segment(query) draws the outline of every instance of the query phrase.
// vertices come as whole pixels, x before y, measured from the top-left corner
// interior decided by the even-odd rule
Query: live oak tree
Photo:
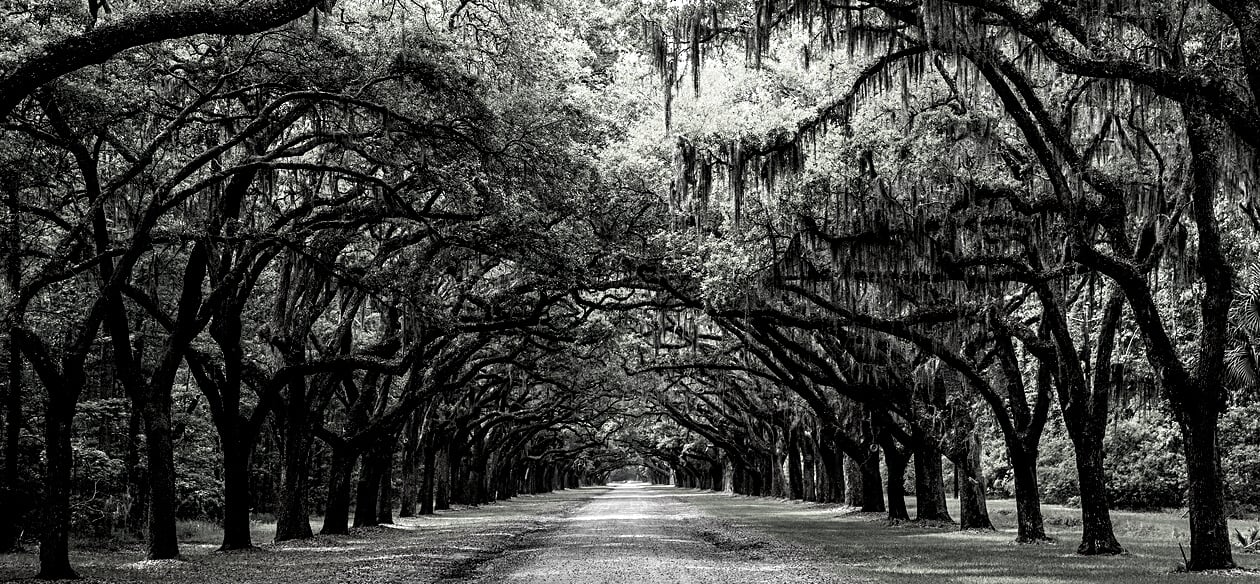
[[[1116,6],[1086,3],[1044,3],[1029,7],[1000,1],[904,3],[758,3],[741,16],[687,6],[666,15],[666,26],[649,25],[646,37],[665,80],[667,121],[680,68],[690,67],[695,93],[702,89],[703,44],[722,38],[743,39],[755,66],[766,57],[772,32],[794,22],[811,33],[804,52],[808,63],[813,47],[842,48],[868,57],[852,84],[820,105],[816,114],[758,140],[733,140],[704,153],[684,149],[679,175],[688,176],[698,194],[708,194],[713,159],[728,167],[736,224],[745,193],[744,176],[752,170],[764,185],[800,166],[809,140],[831,125],[843,127],[868,96],[899,87],[903,95],[942,55],[956,62],[950,75],[960,76],[964,94],[978,87],[1003,108],[1002,124],[1016,130],[1022,154],[1009,159],[1019,191],[1004,197],[1023,215],[1052,215],[1071,244],[1065,260],[1111,278],[1122,292],[1148,345],[1147,355],[1181,420],[1192,474],[1192,570],[1232,566],[1223,519],[1219,465],[1212,438],[1226,391],[1218,378],[1224,347],[1224,315],[1230,303],[1232,280],[1216,225],[1217,177],[1227,166],[1206,143],[1231,144],[1226,155],[1240,161],[1238,175],[1246,181],[1254,166],[1249,152],[1255,115],[1254,98],[1231,81],[1249,68],[1244,48],[1255,15],[1234,5],[1148,3]],[[1197,358],[1185,360],[1170,340],[1146,274],[1165,258],[1160,251],[1178,226],[1195,229],[1198,261],[1205,287]],[[1108,388],[1091,386],[1074,364],[1055,298],[1045,294],[1054,342],[1056,366],[1051,366],[1068,414],[1083,421],[1071,427],[1088,484],[1099,485],[1095,472],[1099,413]],[[1172,157],[1146,127],[1152,117],[1177,120],[1181,129],[1167,139],[1182,144],[1191,178],[1176,192],[1151,193],[1158,187],[1118,179],[1106,163],[1154,158],[1163,164]],[[1050,111],[1032,79],[1058,71],[1078,87],[1062,111]],[[1094,499],[1082,553],[1118,551],[1105,524],[1105,502]],[[1172,213],[1172,219],[1125,225],[1124,208],[1173,209],[1177,200],[1193,202],[1194,214]],[[1123,120],[1109,114],[1082,120],[1076,111],[1120,110],[1116,98],[1131,99],[1139,110],[1124,130],[1115,127]],[[1197,34],[1226,23],[1230,34],[1200,45]],[[1113,41],[1128,34],[1152,40],[1147,49],[1132,49]],[[1212,73],[1191,73],[1191,63],[1230,63]],[[1137,138],[1117,137],[1121,148],[1098,147],[1123,130]],[[1234,34],[1239,44],[1217,42]],[[1189,15],[1175,27],[1173,14]],[[674,189],[686,199],[687,189]]]
[[[250,508],[277,512],[277,540],[311,536],[309,517],[324,490],[326,533],[393,521],[396,485],[403,515],[607,480],[613,471],[689,486],[859,505],[907,520],[903,475],[913,460],[919,519],[946,520],[943,456],[963,485],[962,527],[987,527],[980,433],[992,421],[1014,468],[1020,540],[1041,539],[1037,461],[1043,433],[1072,446],[1082,512],[1081,553],[1118,553],[1107,501],[1107,423],[1137,388],[1157,384],[1182,433],[1189,481],[1190,571],[1231,567],[1218,423],[1227,404],[1254,391],[1253,301],[1234,301],[1238,267],[1257,251],[1233,229],[1253,221],[1260,11],[1244,1],[770,0],[625,3],[476,1],[443,4],[261,0],[227,3],[10,2],[0,30],[0,190],[5,407],[3,496],[32,502],[0,509],[0,546],[14,545],[23,526],[41,537],[41,577],[70,577],[69,533],[87,517],[76,458],[126,453],[106,497],[130,500],[129,527],[147,518],[148,557],[177,557],[176,518],[196,506],[224,524],[223,550],[251,548]],[[217,430],[217,445],[182,428]],[[180,490],[191,473],[200,491]],[[34,507],[51,511],[35,526]]]

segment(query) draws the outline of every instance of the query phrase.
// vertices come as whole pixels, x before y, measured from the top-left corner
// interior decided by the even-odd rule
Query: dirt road
[[[697,493],[634,483],[615,485],[594,496],[589,503],[560,521],[559,527],[534,539],[531,544],[481,566],[479,582],[512,584],[617,583],[768,583],[833,582],[799,554],[757,537],[740,526],[718,523],[685,502]]]

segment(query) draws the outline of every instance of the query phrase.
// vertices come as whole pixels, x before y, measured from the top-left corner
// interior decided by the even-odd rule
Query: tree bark
[[[1192,177],[1190,191],[1198,237],[1197,261],[1205,285],[1200,307],[1200,335],[1194,373],[1185,379],[1184,369],[1173,367],[1164,369],[1164,389],[1171,397],[1183,436],[1189,486],[1188,503],[1190,522],[1191,554],[1188,571],[1235,568],[1225,513],[1225,489],[1218,440],[1219,415],[1227,408],[1229,396],[1223,384],[1224,357],[1230,333],[1228,315],[1233,299],[1234,274],[1229,259],[1225,256],[1215,208],[1221,178],[1220,143],[1226,139],[1223,125],[1205,113],[1207,104],[1200,96],[1183,104],[1182,111],[1192,158]]]
[[[363,457],[356,489],[356,500],[353,527],[365,527],[378,525],[378,506],[383,470],[379,453],[372,451]]]
[[[435,510],[447,510],[451,508],[451,476],[449,460],[449,447],[442,447],[436,453],[436,459],[434,465],[435,473],[436,477],[435,481],[434,506]]]
[[[888,496],[887,512],[889,520],[909,520],[908,511],[905,504],[905,471],[908,461],[908,456],[896,447],[890,445],[883,448],[885,463],[887,470],[887,481],[886,488]]]
[[[1184,445],[1189,486],[1188,503],[1190,522],[1191,556],[1187,570],[1194,571],[1218,569],[1232,569],[1236,566],[1233,560],[1225,509],[1225,485],[1222,479],[1220,451],[1217,441],[1219,414],[1211,407],[1197,409],[1190,407],[1188,412],[1181,413],[1179,420],[1185,440]]]
[[[284,406],[283,443],[281,449],[281,472],[277,512],[276,542],[310,538],[313,534],[309,519],[309,511],[307,503],[308,477],[307,469],[310,456],[310,429],[308,425],[308,409],[305,378],[298,377],[290,381]],[[285,359],[285,363],[298,363],[304,360],[304,349],[298,347]]]
[[[819,457],[812,440],[806,437],[802,431],[801,449],[803,472],[803,495],[806,500],[814,502],[820,501],[819,490],[819,484],[822,479],[820,471]]]
[[[844,505],[861,508],[865,506],[864,501],[865,487],[863,483],[864,479],[860,463],[846,454],[841,454],[843,462],[843,482],[845,489],[843,496]],[[881,507],[875,511],[882,511],[882,492],[880,492]]]
[[[797,500],[805,500],[805,491],[801,449],[800,445],[801,437],[799,428],[795,428],[787,433],[786,437],[788,450],[787,462],[788,468],[789,498]]]
[[[955,472],[959,485],[960,529],[994,529],[987,510],[986,492],[987,488],[983,472],[981,457],[981,443],[978,435],[974,431],[967,434],[965,449],[955,462]]]
[[[378,504],[376,514],[378,524],[393,524],[393,502],[394,496],[393,479],[394,453],[393,444],[384,447],[380,455],[381,473],[379,487]]]
[[[0,485],[0,497],[6,501],[5,509],[0,512],[0,553],[15,551],[20,547],[21,526],[22,518],[26,511],[25,497],[20,496],[18,489],[19,477],[20,436],[23,423],[22,408],[22,356],[14,338],[10,335],[6,348],[7,381],[5,425],[4,475]],[[16,254],[18,250],[14,247],[11,253]],[[11,212],[16,217],[16,207]]]
[[[417,414],[409,423],[405,432],[406,436],[402,449],[403,454],[400,472],[401,484],[399,500],[399,517],[410,517],[416,515],[419,481],[417,462],[421,455],[421,448],[419,430],[421,424]]]
[[[423,449],[423,465],[421,483],[419,495],[419,515],[432,515],[435,510],[435,492],[436,488],[435,481],[436,476],[435,469],[437,454],[437,448],[430,444],[426,444]]]
[[[873,451],[857,465],[861,479],[859,483],[861,490],[860,510],[866,512],[882,512],[886,511],[884,499],[883,480],[880,472],[879,457],[879,451]]]
[[[847,504],[851,504],[846,495],[851,485],[847,485],[846,466],[844,453],[834,444],[834,440],[823,434],[818,442],[819,454],[824,472],[823,476],[825,484],[820,489],[819,498],[821,502]]]
[[[223,441],[223,481],[224,495],[223,538],[220,551],[240,550],[253,548],[250,524],[251,491],[250,486],[250,468],[252,449],[252,444],[243,445],[234,431],[226,435],[221,431],[219,437],[232,439]]]
[[[146,453],[148,461],[149,499],[147,559],[171,559],[180,557],[176,530],[177,497],[176,492],[176,470],[174,460],[174,441],[171,411],[170,392],[159,392],[146,407]]]
[[[141,456],[143,429],[143,417],[139,410],[140,406],[131,399],[129,417],[126,459],[128,478],[128,491],[131,496],[128,512],[127,529],[138,537],[142,536],[146,521],[148,506],[149,483],[147,475],[147,463],[142,464]]]
[[[916,513],[916,519],[938,521],[952,522],[947,506],[941,458],[941,453],[932,440],[924,440],[914,453]]]
[[[41,86],[84,67],[102,63],[124,50],[155,42],[201,34],[242,35],[265,31],[300,17],[319,4],[319,0],[271,0],[266,2],[237,6],[210,5],[175,8],[127,18],[46,44],[28,54],[0,78],[0,121],[5,120],[19,103]]]
[[[468,465],[462,449],[452,445],[446,449],[446,464],[449,470],[447,495],[451,504],[471,504],[471,494],[468,489],[469,477]]]
[[[349,533],[349,520],[353,471],[358,458],[358,452],[348,445],[331,446],[331,458],[329,468],[328,489],[324,521],[320,531],[321,535],[343,535]]]
[[[60,391],[49,387],[49,399],[46,405],[46,417],[44,434],[47,463],[44,483],[47,524],[40,539],[40,569],[36,578],[49,580],[58,579],[76,579],[80,577],[71,566],[69,558],[69,535],[72,517],[70,502],[73,459],[72,440],[72,422],[74,415],[74,403],[59,396]]]
[[[1028,448],[1020,444],[1012,444],[1008,439],[1008,449],[1014,480],[1017,515],[1017,543],[1033,543],[1047,540],[1045,533],[1039,498],[1039,490],[1036,465],[1038,452],[1036,448]]]
[[[1103,444],[1100,436],[1095,440],[1073,433],[1072,437],[1075,453],[1083,531],[1081,542],[1076,552],[1085,555],[1107,555],[1123,553],[1123,549],[1115,537],[1109,510],[1109,504],[1106,488],[1107,484],[1105,474]]]

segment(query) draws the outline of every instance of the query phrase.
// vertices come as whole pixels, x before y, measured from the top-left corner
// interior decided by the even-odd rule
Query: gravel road
[[[478,582],[499,584],[630,583],[796,583],[837,582],[809,562],[807,554],[760,536],[743,526],[723,524],[706,516],[684,501],[695,494],[666,487],[629,483],[594,491],[591,501],[558,521],[558,525],[512,551],[479,567]]]

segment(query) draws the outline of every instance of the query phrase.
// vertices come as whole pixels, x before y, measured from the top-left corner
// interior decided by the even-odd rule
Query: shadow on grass
[[[255,523],[252,535],[259,549],[243,553],[215,553],[221,533],[204,526],[195,526],[193,539],[181,543],[182,561],[145,561],[143,546],[131,545],[114,550],[77,546],[72,552],[72,564],[89,582],[124,583],[233,584],[262,583],[272,584],[430,582],[461,576],[478,563],[511,547],[520,536],[540,529],[547,522],[605,490],[581,488],[543,496],[521,497],[510,501],[475,507],[465,507],[429,516],[398,519],[396,525],[354,530],[347,536],[322,536],[273,544],[275,524]],[[38,554],[0,554],[0,581],[31,580],[38,569]],[[311,519],[316,533],[321,526],[319,519]]]
[[[934,582],[966,584],[995,583],[1029,584],[1189,582],[1218,582],[1220,574],[1178,574],[1172,572],[1182,559],[1177,540],[1188,546],[1188,520],[1175,513],[1146,513],[1116,512],[1113,517],[1119,539],[1130,553],[1121,556],[1091,557],[1075,554],[1080,535],[1077,510],[1053,505],[1043,506],[1052,543],[1024,545],[1015,544],[1013,501],[990,501],[991,516],[998,530],[993,532],[962,531],[913,523],[889,524],[881,514],[857,513],[842,507],[814,504],[791,503],[767,498],[734,497],[711,493],[688,502],[715,517],[752,527],[781,540],[815,551],[816,559],[828,565],[828,570],[839,577],[889,583]],[[1260,556],[1236,553],[1235,562],[1247,568],[1260,568]],[[1260,582],[1260,572],[1234,573],[1239,581]],[[1230,527],[1247,527],[1254,522],[1241,522]]]

